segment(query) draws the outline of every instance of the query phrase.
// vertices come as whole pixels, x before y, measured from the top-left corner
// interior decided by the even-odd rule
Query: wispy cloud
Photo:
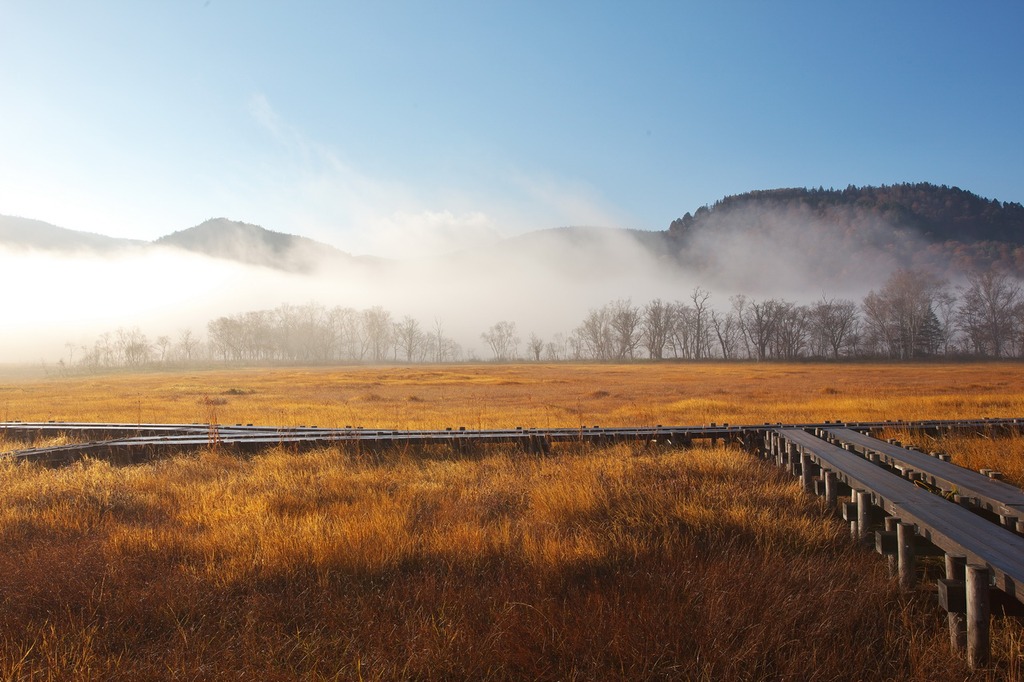
[[[620,225],[622,220],[583,183],[553,178],[546,174],[510,171],[496,183],[503,186],[499,197],[489,191],[480,195],[465,187],[438,187],[430,178],[418,186],[365,173],[344,159],[344,152],[313,139],[284,119],[264,94],[253,94],[248,103],[249,115],[272,141],[258,167],[249,170],[248,193],[262,218],[238,212],[231,217],[246,220],[263,220],[266,227],[305,234],[330,242],[346,251],[399,258],[433,255],[473,246],[522,232],[566,225]],[[241,202],[235,202],[238,210],[245,210]]]

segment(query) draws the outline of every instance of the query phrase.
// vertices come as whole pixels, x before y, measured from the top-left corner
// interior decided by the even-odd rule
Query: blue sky
[[[149,240],[220,215],[319,239],[356,253],[405,254],[537,229],[582,224],[661,230],[680,215],[728,194],[773,187],[858,185],[926,181],[957,186],[1003,201],[1024,201],[1024,3],[1014,0],[975,3],[922,1],[839,3],[807,2],[278,2],[207,0],[96,2],[0,0],[0,212],[111,235]]]

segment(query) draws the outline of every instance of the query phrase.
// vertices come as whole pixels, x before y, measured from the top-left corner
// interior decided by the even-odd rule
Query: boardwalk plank
[[[938,486],[948,490],[956,490],[959,494],[977,498],[981,507],[998,514],[1024,515],[1024,491],[1012,485],[986,477],[980,473],[930,456],[924,453],[903,448],[850,429],[825,429],[828,434],[841,441],[853,445],[859,452],[878,451],[890,461],[927,474]]]
[[[892,515],[917,525],[917,534],[928,539],[948,554],[964,554],[970,562],[987,565],[996,577],[996,586],[1024,604],[1024,538],[990,522],[962,507],[926,491],[853,453],[831,444],[801,429],[778,429],[783,439],[802,448],[822,467],[836,472],[838,477],[852,487],[871,491],[875,504]]]

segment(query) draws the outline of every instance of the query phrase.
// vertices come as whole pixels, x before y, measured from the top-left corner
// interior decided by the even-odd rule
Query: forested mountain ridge
[[[848,187],[844,190],[792,188],[754,191],[726,197],[675,220],[669,226],[668,235],[677,248],[685,248],[722,232],[744,232],[749,236],[771,234],[781,225],[798,226],[799,230],[788,230],[788,236],[803,239],[823,233],[839,240],[838,246],[860,254],[867,247],[874,247],[913,261],[915,265],[950,265],[962,269],[999,265],[1024,274],[1024,208],[1021,204],[987,199],[960,188],[921,183],[885,186]]]

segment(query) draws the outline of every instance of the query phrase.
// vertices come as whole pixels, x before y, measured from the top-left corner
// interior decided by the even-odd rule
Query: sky
[[[112,1],[0,0],[0,214],[38,219],[71,229],[148,240],[222,216],[320,240],[352,253],[403,257],[557,226],[580,225],[662,230],[674,219],[732,193],[779,187],[837,187],[923,181],[956,186],[1002,201],[1024,201],[1023,3],[1019,1],[714,2],[492,1],[266,2],[255,0]]]

